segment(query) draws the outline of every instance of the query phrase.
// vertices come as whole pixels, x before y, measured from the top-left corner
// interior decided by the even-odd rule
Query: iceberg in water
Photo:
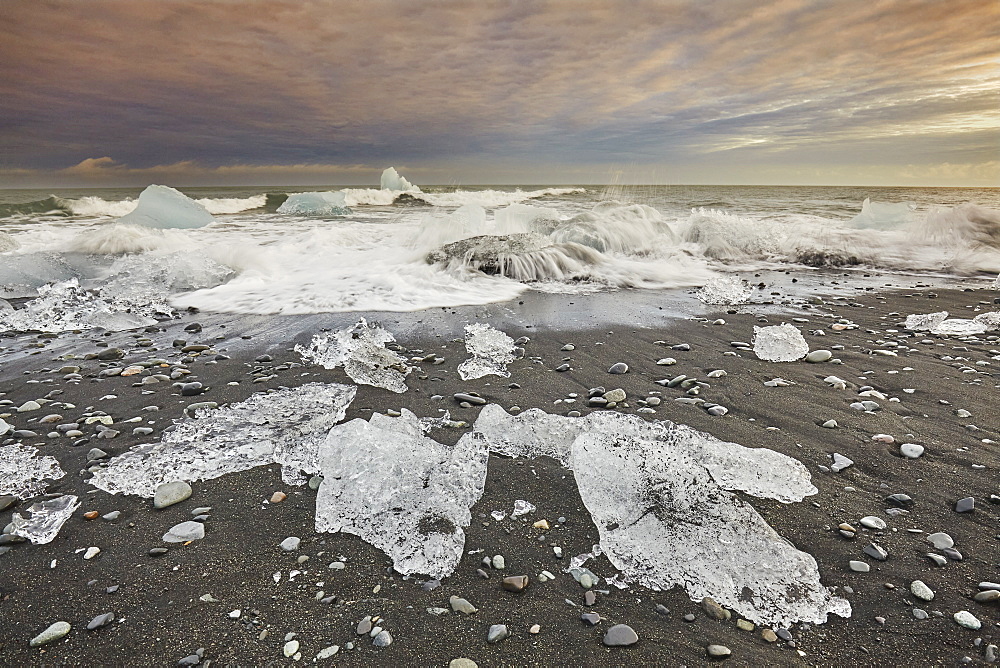
[[[473,357],[461,363],[457,370],[462,380],[476,379],[488,375],[507,377],[511,375],[505,366],[515,360],[515,347],[514,340],[504,333],[484,323],[475,323],[465,327],[466,334],[465,341],[466,349]]]
[[[346,202],[346,195],[341,191],[329,192],[308,192],[291,194],[277,209],[277,213],[309,215],[346,215],[352,213]]]
[[[136,209],[120,218],[117,222],[161,229],[174,228],[201,228],[215,220],[203,205],[189,198],[174,188],[158,185],[149,185],[139,196]]]
[[[762,327],[754,326],[753,348],[755,355],[762,360],[776,362],[789,362],[801,359],[809,352],[809,347],[800,331],[791,324],[785,323],[781,325]]]
[[[451,575],[461,559],[465,544],[464,528],[472,522],[470,509],[483,494],[487,469],[488,452],[483,441],[466,433],[453,448],[426,437],[420,420],[404,408],[400,418],[390,418],[376,412],[369,423],[359,418],[333,428],[320,447],[319,462],[323,478],[316,500],[316,531],[321,532],[341,532],[353,534],[384,552],[392,559],[395,570],[404,575],[418,573],[440,579]]]
[[[420,188],[412,184],[398,173],[394,167],[389,167],[383,171],[380,182],[382,190],[400,191],[409,192],[421,192]]]
[[[830,613],[850,617],[851,605],[823,586],[815,559],[780,536],[736,491],[789,504],[817,492],[803,463],[765,448],[746,448],[668,421],[650,421],[616,413],[595,413],[583,418],[554,417],[535,408],[513,417],[494,404],[485,406],[468,437],[484,440],[489,450],[515,456],[553,456],[572,469],[584,503],[599,530],[603,552],[626,579],[658,590],[681,585],[694,601],[710,596],[753,622],[787,626],[796,621],[823,623]]]
[[[866,229],[888,230],[897,228],[909,222],[915,205],[907,202],[897,203],[886,203],[872,202],[867,197],[862,204],[862,211],[847,224],[851,227]]]

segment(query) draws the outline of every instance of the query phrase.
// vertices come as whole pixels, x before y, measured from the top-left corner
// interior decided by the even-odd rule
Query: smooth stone
[[[732,652],[728,647],[721,645],[713,645],[708,646],[706,649],[708,656],[714,658],[719,659],[729,657]]]
[[[283,654],[286,658],[290,658],[294,656],[299,650],[300,644],[298,640],[292,639],[285,643],[283,647]]]
[[[919,444],[909,443],[904,443],[900,445],[900,453],[905,457],[911,459],[916,459],[922,456],[925,452],[925,448]]]
[[[280,543],[281,549],[287,552],[294,551],[298,549],[301,541],[301,539],[297,537],[288,537]]]
[[[373,625],[371,616],[365,616],[358,624],[356,630],[357,635],[366,635],[370,633],[373,629]]]
[[[979,603],[988,603],[1000,601],[1000,591],[996,590],[988,590],[979,592],[974,596],[974,600]]]
[[[810,363],[820,363],[829,361],[833,356],[831,351],[820,349],[812,351],[806,355],[805,360]]]
[[[496,624],[490,626],[487,637],[487,642],[493,644],[508,637],[510,634],[507,626],[502,624]]]
[[[18,497],[11,495],[2,495],[0,498],[0,512],[4,511],[13,506],[17,503]]]
[[[477,663],[470,659],[463,657],[452,659],[449,663],[448,668],[479,668]]]
[[[519,575],[517,576],[510,576],[503,578],[501,585],[504,590],[514,592],[518,592],[523,590],[529,585],[529,578],[525,575]]]
[[[851,560],[848,564],[850,570],[857,572],[866,573],[870,571],[870,566],[865,562]]]
[[[65,636],[70,632],[72,627],[68,622],[63,621],[59,621],[54,623],[37,636],[30,641],[30,646],[33,647],[41,646],[59,639]]]
[[[948,564],[948,560],[944,556],[934,553],[927,553],[926,556],[934,562],[937,566],[942,567],[946,566]]]
[[[464,614],[471,614],[475,613],[479,610],[467,600],[463,598],[454,595],[449,598],[449,604],[453,611],[460,612]]]
[[[871,543],[863,549],[865,554],[879,561],[884,561],[888,559],[888,553],[884,548],[877,544]]]
[[[636,643],[639,639],[637,633],[629,626],[625,624],[618,624],[608,629],[602,641],[605,646],[627,646]]]
[[[924,620],[929,618],[929,614],[925,610],[918,608],[913,608],[911,612],[914,617],[919,620]]]
[[[970,612],[963,610],[955,613],[953,616],[954,621],[962,627],[972,630],[979,630],[983,624]]]
[[[456,401],[463,402],[467,402],[474,405],[484,405],[488,402],[486,399],[478,396],[467,393],[457,393],[452,396]]]
[[[19,413],[24,412],[29,412],[41,409],[41,406],[38,402],[31,400],[25,402],[19,407],[15,410]]]
[[[706,597],[701,601],[701,605],[708,615],[714,619],[719,620],[727,620],[731,618],[731,613],[710,597]]]
[[[205,529],[202,523],[194,521],[187,521],[178,524],[170,528],[167,533],[163,535],[163,541],[170,543],[178,543],[201,539],[205,537]]]
[[[910,592],[919,599],[926,601],[934,600],[935,594],[925,583],[920,580],[914,580],[910,585]]]
[[[581,620],[590,625],[591,626],[595,626],[600,622],[601,618],[599,614],[594,612],[586,612],[581,614]]]
[[[100,548],[91,546],[93,547],[88,547],[84,554],[84,560],[91,560],[97,556],[101,552]]]
[[[161,484],[156,489],[154,495],[153,504],[154,508],[159,509],[165,508],[185,500],[189,498],[192,494],[192,488],[187,482],[181,481],[174,481]]]
[[[904,508],[911,508],[914,504],[913,500],[908,494],[896,493],[898,494],[893,494],[886,497],[886,502],[894,506]]]
[[[584,600],[586,606],[591,607],[596,604],[596,593],[592,590],[585,591]]]
[[[839,453],[833,453],[832,458],[833,462],[830,467],[831,470],[835,472],[839,472],[853,465],[854,461]]]
[[[624,390],[619,388],[604,393],[603,398],[608,402],[612,402],[619,403],[625,401],[627,396]]]
[[[942,532],[937,532],[927,536],[927,540],[937,549],[949,548],[954,546],[954,541],[949,534]]]
[[[387,647],[393,643],[393,639],[388,630],[382,630],[373,638],[373,646],[381,648]]]
[[[953,548],[942,548],[942,551],[947,558],[953,561],[963,561],[964,557],[957,549]]]
[[[964,513],[973,511],[975,506],[975,501],[974,497],[965,497],[957,502],[955,507],[955,511],[959,513]]]
[[[864,527],[875,530],[885,530],[887,527],[887,523],[881,518],[873,516],[868,516],[861,519],[859,523]]]
[[[822,427],[830,429],[837,428],[838,424],[836,420],[831,419],[822,423]]]
[[[772,629],[765,629],[761,632],[761,636],[767,643],[773,643],[779,639]]]
[[[104,626],[115,620],[114,612],[108,612],[95,617],[87,624],[87,630],[95,630]]]
[[[611,366],[608,370],[608,374],[616,374],[618,375],[627,373],[629,369],[628,365],[622,362],[618,362]]]

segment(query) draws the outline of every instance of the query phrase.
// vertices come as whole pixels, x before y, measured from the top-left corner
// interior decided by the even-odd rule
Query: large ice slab
[[[100,328],[112,331],[118,331],[147,326],[158,322],[141,308],[123,301],[109,300],[81,288],[77,278],[38,287],[38,297],[27,302],[20,309],[0,308],[0,330],[59,332],[70,330]]]
[[[136,208],[131,212],[121,217],[117,222],[161,229],[174,228],[199,228],[214,222],[214,218],[203,205],[195,201],[173,188],[159,185],[149,185],[139,196]]]
[[[352,213],[346,202],[346,194],[339,191],[328,191],[326,192],[309,192],[292,194],[277,208],[277,213],[308,215],[346,215]]]
[[[510,373],[505,366],[515,360],[515,347],[514,340],[504,333],[484,323],[474,323],[465,327],[466,336],[465,341],[466,349],[473,357],[461,363],[458,368],[458,372],[462,380],[476,379],[488,375],[495,375],[503,377],[510,377]]]
[[[380,181],[380,187],[384,190],[412,192],[421,192],[419,187],[415,186],[406,179],[400,175],[394,167],[389,167],[383,171]]]
[[[353,326],[335,332],[316,334],[308,346],[296,345],[294,349],[305,361],[314,363],[330,370],[342,365],[346,373],[355,382],[383,388],[398,393],[406,392],[405,378],[411,370],[405,359],[384,346],[395,341],[393,335],[376,323],[369,324],[363,317]]]
[[[0,446],[0,495],[13,495],[23,500],[43,493],[47,486],[46,480],[55,480],[66,476],[57,460],[50,456],[40,456],[38,449],[32,446],[19,444]]]
[[[726,275],[712,278],[698,291],[697,296],[701,302],[712,305],[736,305],[748,302],[752,293],[752,287],[739,277]]]
[[[76,495],[64,495],[54,498],[45,500],[32,504],[26,511],[31,514],[29,518],[24,518],[19,512],[12,515],[13,534],[27,539],[35,544],[46,544],[51,542],[65,523],[81,505]]]
[[[192,482],[217,478],[227,474],[274,463],[283,464],[282,476],[290,485],[305,482],[302,473],[314,474],[319,470],[318,459],[319,445],[333,426],[344,418],[347,408],[356,395],[356,387],[346,385],[314,383],[269,393],[254,394],[246,401],[199,413],[195,418],[178,422],[172,431],[166,432],[159,443],[139,446],[112,459],[107,467],[97,472],[90,480],[91,484],[111,494],[124,493],[152,498],[159,484],[180,480]]]
[[[791,324],[784,323],[780,325],[763,327],[754,326],[753,348],[755,355],[761,360],[777,362],[789,362],[801,359],[809,352],[809,347],[800,331]]]
[[[472,437],[483,440],[491,451],[512,456],[552,456],[572,468],[582,497],[598,528],[604,553],[627,580],[655,588],[683,587],[694,601],[709,596],[754,622],[787,625],[795,621],[824,622],[830,613],[849,617],[851,606],[822,586],[815,560],[778,535],[750,505],[731,492],[738,491],[787,503],[799,501],[817,492],[804,465],[790,457],[762,448],[746,448],[668,421],[645,421],[640,418],[612,412],[593,413],[582,419],[548,415],[535,408],[515,417],[492,405],[484,407],[474,426]]]
[[[402,574],[422,574],[439,579],[451,575],[461,558],[465,543],[464,528],[471,523],[470,507],[482,496],[486,476],[488,453],[484,441],[465,434],[453,448],[426,437],[420,420],[405,408],[400,418],[388,418],[376,412],[370,422],[358,419],[333,428],[318,450],[322,480],[316,502],[316,531],[321,532],[343,532],[356,535],[384,552],[392,559],[394,568]]]

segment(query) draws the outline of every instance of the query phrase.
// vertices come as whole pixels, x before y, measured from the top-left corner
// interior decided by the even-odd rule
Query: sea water
[[[572,294],[699,287],[717,277],[770,269],[805,274],[817,268],[964,277],[974,282],[1000,273],[1000,190],[984,188],[764,187],[736,186],[555,186],[422,187],[407,191],[376,188],[179,188],[212,219],[202,227],[187,229],[130,224],[142,189],[0,190],[0,298],[35,298],[70,280],[93,293],[93,309],[134,311],[144,318],[171,309],[195,308],[217,313],[284,314],[403,311],[512,301],[526,291]],[[339,203],[336,207],[283,206],[291,194],[327,193],[316,201]]]

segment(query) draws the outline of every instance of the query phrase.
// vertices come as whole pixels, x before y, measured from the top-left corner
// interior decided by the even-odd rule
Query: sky
[[[338,1],[2,0],[0,4],[0,188],[65,186],[377,184],[382,168],[392,165],[416,184],[587,184],[591,183],[1000,186],[1000,2],[996,0],[884,0],[462,1],[378,0]]]

